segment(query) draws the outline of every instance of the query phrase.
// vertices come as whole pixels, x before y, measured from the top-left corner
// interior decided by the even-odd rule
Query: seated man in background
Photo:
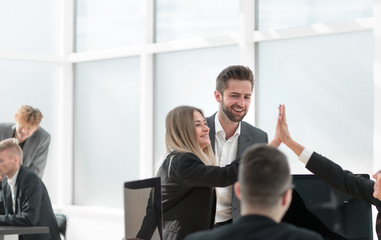
[[[21,235],[20,239],[29,240],[59,240],[60,238],[57,222],[55,216],[47,190],[41,179],[31,170],[21,165],[23,156],[22,151],[16,138],[10,138],[0,142],[0,175],[2,176],[0,200],[0,226],[44,226],[49,227],[49,234],[35,234]]]
[[[40,110],[27,105],[21,105],[15,115],[15,123],[0,123],[0,141],[9,138],[15,138],[18,140],[19,144],[23,151],[24,156],[23,161],[23,165],[35,171],[40,178],[42,178],[47,159],[48,154],[48,150],[50,142],[50,134],[42,128],[39,125],[43,117]]]
[[[262,145],[254,145],[246,150],[241,160],[239,171],[238,181],[234,186],[235,193],[241,202],[241,213],[242,217],[232,224],[211,230],[194,233],[187,236],[186,240],[206,239],[210,240],[225,239],[235,239],[246,240],[251,239],[262,240],[278,240],[305,239],[314,240],[323,239],[320,235],[312,231],[289,224],[281,221],[290,204],[292,196],[292,180],[289,167],[286,156],[274,147]]]

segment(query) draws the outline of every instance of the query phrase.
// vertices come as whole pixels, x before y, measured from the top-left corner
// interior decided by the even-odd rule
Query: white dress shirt
[[[300,155],[299,158],[299,160],[305,164],[306,166],[307,164],[313,153],[314,152],[306,148],[304,148],[304,149]]]
[[[226,140],[226,135],[217,117],[215,117],[215,156],[217,165],[222,167],[227,165],[236,159],[238,146],[238,139],[240,134],[241,124],[240,122],[233,136]],[[223,222],[232,219],[232,186],[227,186],[229,187],[216,188],[217,199],[217,203],[216,214],[215,222]]]
[[[11,191],[12,201],[12,206],[14,214],[15,212],[15,187],[17,178],[19,171],[18,169],[17,171],[10,180],[8,177],[8,183],[10,187]]]

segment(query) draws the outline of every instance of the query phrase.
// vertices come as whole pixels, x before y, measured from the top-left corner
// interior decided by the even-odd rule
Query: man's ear
[[[286,206],[288,208],[292,200],[292,189],[287,189],[283,196],[282,197],[282,206]]]
[[[20,158],[19,156],[15,156],[14,159],[14,160],[17,165],[21,165]]]
[[[222,100],[222,94],[217,90],[215,90],[214,93],[215,98],[218,103],[220,103]]]
[[[239,187],[239,182],[237,182],[239,181],[235,182],[234,186],[234,190],[235,194],[240,201],[241,199],[241,195]]]

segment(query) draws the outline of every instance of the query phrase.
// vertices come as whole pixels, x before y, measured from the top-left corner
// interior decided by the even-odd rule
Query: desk
[[[36,226],[0,226],[0,240],[9,240],[14,239],[18,240],[18,236],[20,235],[29,234],[42,234],[49,233],[49,229],[48,227]]]

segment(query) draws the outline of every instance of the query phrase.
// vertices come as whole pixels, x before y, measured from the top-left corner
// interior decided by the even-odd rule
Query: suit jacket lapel
[[[241,120],[241,131],[238,140],[237,156],[237,159],[241,157],[242,154],[247,147],[251,145],[251,136],[246,134],[245,127],[245,126]]]
[[[19,201],[18,201],[20,196],[19,196],[20,194],[18,190],[18,186],[19,186],[20,179],[22,176],[23,168],[24,168],[21,164],[16,181],[15,188],[15,210],[17,214],[18,210],[18,208],[21,206],[18,206]]]
[[[13,214],[12,202],[12,198],[11,191],[9,184],[7,182],[8,180],[5,176],[2,182],[2,190],[3,194],[2,194],[4,205],[5,214]]]

